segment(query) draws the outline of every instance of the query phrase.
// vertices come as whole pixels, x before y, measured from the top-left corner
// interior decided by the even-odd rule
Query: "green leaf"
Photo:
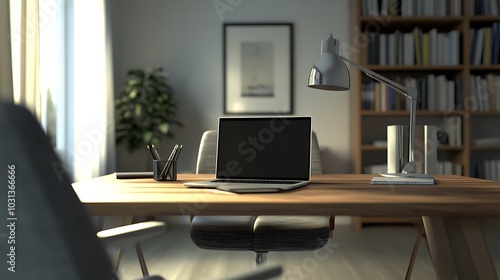
[[[143,139],[144,143],[151,143],[151,139],[153,138],[153,132],[149,131],[148,131],[144,133],[142,141]]]
[[[142,81],[140,80],[129,80],[127,83],[128,86],[138,86],[142,85]]]
[[[163,122],[165,123],[160,124],[158,127],[159,131],[164,134],[167,134],[169,130],[170,126],[169,123]]]
[[[142,105],[140,104],[136,104],[135,107],[135,116],[139,118],[140,116],[141,118],[142,112]]]
[[[136,89],[134,89],[130,91],[129,95],[130,99],[134,99],[137,95],[138,94],[138,90]]]

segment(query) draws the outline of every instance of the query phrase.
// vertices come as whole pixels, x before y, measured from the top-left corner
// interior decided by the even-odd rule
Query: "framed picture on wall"
[[[224,114],[293,114],[293,87],[292,83],[293,67],[292,57],[293,53],[293,25],[289,23],[265,23],[259,24],[229,23],[224,25],[223,35],[224,81]]]

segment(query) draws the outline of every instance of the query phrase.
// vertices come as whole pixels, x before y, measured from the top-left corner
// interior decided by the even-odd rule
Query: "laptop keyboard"
[[[220,183],[218,182],[229,183],[241,183],[260,184],[295,184],[300,182],[298,181],[286,181],[266,180],[259,180],[239,179],[216,179],[218,180],[214,180],[211,182]]]

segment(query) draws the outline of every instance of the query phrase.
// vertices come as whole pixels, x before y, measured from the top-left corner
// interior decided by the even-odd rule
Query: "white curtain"
[[[52,138],[56,139],[54,146],[64,162],[63,166],[54,166],[55,172],[69,172],[69,176],[76,181],[103,175],[114,170],[114,98],[113,87],[110,21],[106,11],[106,0],[87,0],[83,1],[67,0],[0,0],[0,52],[0,94],[0,98],[14,100],[16,104],[23,105],[33,112]],[[45,66],[50,65],[53,57],[57,57],[53,64],[59,64],[54,71],[57,75],[48,75]],[[3,56],[9,57],[10,49],[3,46],[8,41],[12,42],[12,65],[8,65]],[[10,89],[4,79],[9,79],[8,73],[12,73]],[[9,2],[11,23],[9,32]],[[41,63],[44,70],[40,76]],[[50,119],[54,113],[56,120]],[[54,46],[49,44],[54,40]]]
[[[10,35],[10,31],[9,0],[0,0],[0,101],[13,102],[12,70],[12,61],[11,52]]]
[[[73,114],[73,163],[74,179],[77,181],[102,175],[114,170],[115,139],[114,134],[114,109],[113,102],[114,98],[113,87],[110,21],[106,9],[106,0],[73,1],[73,35],[72,39],[73,45],[73,74],[71,78],[74,95],[72,100]]]
[[[11,71],[13,79],[13,95],[15,103],[27,107],[40,121],[41,115],[41,100],[39,82],[39,25],[38,0],[20,0],[20,1],[10,1],[10,11],[17,14],[11,16],[11,25],[10,40],[12,48],[12,64]]]

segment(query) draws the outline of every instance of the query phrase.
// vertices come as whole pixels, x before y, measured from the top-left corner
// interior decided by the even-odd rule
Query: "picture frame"
[[[292,82],[293,70],[293,24],[289,23],[226,23],[223,28],[224,88],[224,114],[293,114],[293,86]]]

